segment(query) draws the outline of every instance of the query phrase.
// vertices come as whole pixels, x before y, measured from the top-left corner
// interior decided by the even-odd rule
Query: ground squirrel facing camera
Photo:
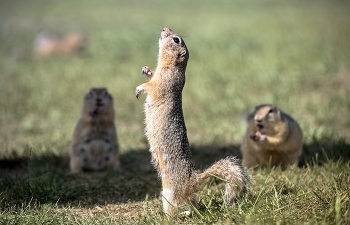
[[[120,169],[119,156],[119,146],[117,138],[116,128],[114,122],[114,117],[113,98],[108,92],[106,88],[91,88],[88,94],[85,95],[82,111],[82,115],[77,124],[74,131],[72,143],[69,151],[70,159],[70,168],[73,173],[80,172],[83,168],[97,170],[110,166],[116,169]]]
[[[83,50],[84,50],[87,45],[87,36],[79,33],[74,33],[67,35],[64,37],[59,37],[55,35],[42,33],[37,36],[35,41],[34,48],[34,54],[37,56],[63,55],[72,55],[78,53]]]
[[[248,189],[249,179],[245,169],[235,157],[228,157],[217,162],[202,173],[197,172],[192,158],[186,130],[182,108],[182,92],[185,82],[185,71],[189,57],[189,53],[183,39],[177,34],[170,29],[164,27],[159,40],[159,45],[158,64],[156,70],[152,71],[147,67],[143,67],[142,73],[152,79],[136,88],[136,96],[138,99],[141,93],[147,93],[147,97],[144,105],[145,109],[145,132],[150,146],[150,150],[152,157],[152,163],[157,169],[162,181],[162,198],[164,211],[168,215],[174,214],[179,206],[187,204],[197,205],[195,194],[201,187],[203,183],[208,177],[217,176],[227,181],[225,194],[227,203],[232,204]],[[185,211],[186,215],[192,211]]]
[[[291,164],[297,163],[298,159],[302,152],[302,137],[303,139],[302,131],[298,123],[290,116],[282,111],[276,106],[269,104],[265,104],[256,106],[255,111],[248,115],[247,119],[248,125],[247,131],[242,144],[241,149],[243,157],[243,164],[248,167],[256,165],[274,166],[281,165],[285,166]]]

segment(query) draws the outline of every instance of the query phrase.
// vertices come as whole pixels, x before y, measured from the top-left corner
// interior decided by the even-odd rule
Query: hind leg
[[[252,151],[254,150],[248,149],[244,149],[242,152],[243,159],[242,164],[246,167],[250,168],[251,167],[259,164],[259,160],[258,160],[256,155],[258,154]]]
[[[81,172],[84,166],[84,164],[82,160],[86,155],[86,150],[83,145],[76,145],[78,146],[74,146],[69,150],[70,160],[70,167],[71,173],[77,173]]]
[[[168,215],[171,215],[175,213],[177,205],[174,196],[174,190],[170,188],[163,188],[161,195],[162,195],[162,199],[164,212]]]
[[[83,167],[83,166],[80,161],[77,157],[71,157],[70,160],[70,165],[71,173],[78,173],[82,171]]]
[[[193,208],[199,208],[197,200],[194,194],[188,201],[182,202],[181,200],[179,203],[178,199],[175,199],[174,192],[172,189],[168,188],[163,188],[162,195],[163,208],[165,213],[169,216],[174,215],[179,212],[178,207],[184,208],[181,206],[185,206],[185,204],[189,206],[188,210],[182,211],[184,212],[179,213],[179,215],[184,216],[189,216],[193,213]]]
[[[300,154],[301,153],[298,152],[294,153],[286,155],[286,156],[283,163],[285,164],[283,165],[288,165],[297,164],[299,161]]]
[[[186,216],[190,216],[192,213],[194,208],[197,209],[199,209],[198,201],[197,200],[196,195],[193,195],[189,200],[189,206],[188,210],[186,210],[184,211],[180,214]]]
[[[114,168],[112,168],[116,171],[121,171],[122,169],[121,168],[121,164],[119,160],[120,159],[117,159],[114,165]]]

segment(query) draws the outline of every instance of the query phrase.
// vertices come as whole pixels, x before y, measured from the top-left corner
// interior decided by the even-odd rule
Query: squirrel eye
[[[178,44],[180,41],[178,37],[174,37],[173,40],[174,42]]]
[[[274,109],[270,109],[268,113],[273,113],[274,111]]]

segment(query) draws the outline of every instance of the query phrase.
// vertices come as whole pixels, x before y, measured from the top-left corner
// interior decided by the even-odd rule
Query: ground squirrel
[[[276,106],[269,104],[264,104],[255,107],[255,111],[248,115],[247,119],[248,125],[247,131],[242,144],[241,149],[243,157],[243,164],[248,167],[259,164],[272,166],[293,164],[297,162],[302,152],[302,131],[298,123],[290,116],[282,111]]]
[[[116,129],[114,122],[114,117],[113,98],[108,92],[106,88],[91,88],[88,94],[85,95],[82,111],[82,115],[77,124],[74,131],[72,143],[69,151],[70,159],[70,168],[73,173],[80,172],[83,168],[97,170],[101,169],[108,166],[112,166],[115,170],[120,168],[119,157],[119,147]]]
[[[201,187],[203,183],[208,177],[217,176],[227,181],[225,195],[228,204],[232,204],[247,190],[249,182],[249,178],[245,169],[235,157],[228,157],[217,162],[202,173],[198,173],[193,162],[187,135],[182,108],[182,92],[185,82],[185,71],[189,57],[189,53],[183,39],[177,34],[170,29],[164,27],[159,40],[159,47],[158,64],[156,70],[152,71],[146,66],[142,68],[142,73],[152,79],[136,88],[136,96],[138,99],[141,93],[147,93],[147,97],[144,105],[145,109],[145,132],[150,146],[150,150],[152,157],[152,163],[157,169],[162,181],[162,198],[164,211],[167,215],[171,215],[177,212],[178,207],[184,204],[190,204],[196,207],[197,205],[195,194]],[[191,210],[184,213],[191,214]]]
[[[77,33],[73,33],[65,36],[66,37],[59,37],[55,35],[51,34],[47,34],[41,33],[37,37],[34,44],[34,55],[37,56],[61,55],[72,55],[77,53],[81,51],[86,47],[87,43],[87,39],[86,35],[81,34]]]

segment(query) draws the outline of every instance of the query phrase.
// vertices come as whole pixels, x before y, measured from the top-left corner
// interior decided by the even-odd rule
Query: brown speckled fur
[[[287,165],[297,163],[298,159],[302,152],[302,131],[298,123],[291,117],[275,106],[267,104],[256,106],[255,111],[247,116],[248,127],[241,148],[243,159],[243,164],[248,167],[260,164],[261,165],[268,166]]]
[[[115,169],[119,169],[120,165],[118,156],[119,152],[119,147],[116,130],[114,122],[114,116],[113,99],[112,97],[105,88],[92,88],[84,98],[84,102],[82,111],[82,115],[76,126],[74,131],[72,143],[69,151],[71,172],[75,173],[80,172],[83,168],[97,170],[110,166],[114,167]]]
[[[159,40],[159,47],[158,64],[156,70],[152,72],[147,66],[142,69],[143,74],[151,78],[148,82],[141,85],[136,88],[136,97],[138,98],[141,93],[147,93],[147,97],[145,103],[145,132],[150,146],[150,150],[152,157],[152,162],[157,169],[162,181],[162,196],[164,212],[168,215],[174,214],[177,210],[178,206],[185,204],[197,205],[195,195],[205,180],[212,175],[218,176],[228,181],[226,187],[226,197],[228,203],[232,203],[248,188],[249,178],[245,169],[235,157],[228,157],[219,161],[202,173],[197,172],[193,161],[187,136],[186,128],[182,108],[182,91],[185,84],[185,72],[189,56],[188,50],[182,38],[170,29],[164,27]]]

